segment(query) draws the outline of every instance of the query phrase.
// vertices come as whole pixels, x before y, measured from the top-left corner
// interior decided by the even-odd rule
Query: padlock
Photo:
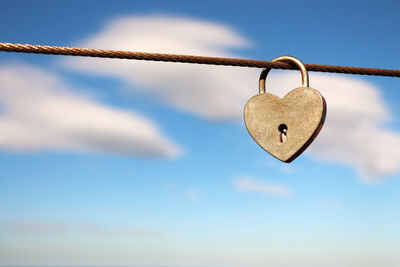
[[[326,115],[326,102],[322,95],[316,90],[309,87],[309,82],[308,73],[305,66],[299,59],[289,56],[283,56],[272,60],[273,62],[280,61],[285,61],[296,64],[300,70],[302,75],[302,86],[291,91],[282,98],[266,92],[265,87],[266,78],[271,68],[265,68],[261,73],[259,81],[259,93],[251,98],[247,103],[244,110],[244,118],[247,130],[254,140],[266,151],[276,158],[284,162],[288,163],[292,161],[302,153],[311,143],[316,137],[322,128]]]

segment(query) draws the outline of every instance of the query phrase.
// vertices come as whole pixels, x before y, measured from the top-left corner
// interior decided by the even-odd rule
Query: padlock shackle
[[[302,77],[302,87],[309,87],[309,78],[307,70],[303,63],[297,58],[296,57],[288,56],[282,56],[276,58],[272,60],[272,62],[283,61],[287,61],[287,62],[296,64],[300,71],[301,71]],[[261,73],[260,75],[259,84],[259,93],[266,93],[265,82],[266,84],[266,78],[271,68],[264,68]]]

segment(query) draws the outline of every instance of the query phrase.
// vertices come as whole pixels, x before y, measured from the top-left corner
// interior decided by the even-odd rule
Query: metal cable
[[[0,43],[0,51],[11,52],[46,54],[76,56],[109,58],[130,59],[140,60],[174,62],[200,64],[217,65],[234,66],[264,68],[287,69],[297,69],[295,66],[285,62],[275,62],[259,60],[254,60],[230,58],[211,57],[187,55],[152,53],[113,50],[91,49],[82,48],[64,47],[21,44],[5,43]],[[308,71],[325,72],[353,74],[381,76],[400,77],[400,70],[386,69],[366,68],[342,66],[311,64],[304,64]]]

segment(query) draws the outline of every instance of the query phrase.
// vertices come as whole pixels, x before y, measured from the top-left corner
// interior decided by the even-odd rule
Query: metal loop
[[[303,63],[297,58],[296,57],[288,56],[282,56],[276,58],[272,60],[272,62],[283,61],[285,61],[296,64],[300,71],[301,71],[302,77],[302,87],[309,87],[309,79],[307,70]],[[261,73],[260,75],[259,84],[259,93],[266,93],[265,82],[266,84],[266,78],[271,68],[264,68]]]

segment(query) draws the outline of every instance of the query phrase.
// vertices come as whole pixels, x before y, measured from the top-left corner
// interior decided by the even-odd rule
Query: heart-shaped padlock
[[[265,81],[270,68],[264,69],[260,75],[259,88],[259,93],[250,99],[247,103],[244,110],[244,118],[247,129],[252,137],[262,148],[273,156],[280,160],[288,163],[292,161],[304,151],[311,143],[319,133],[323,125],[326,114],[326,104],[324,99],[318,91],[309,87],[308,73],[304,65],[299,59],[289,56],[283,56],[272,60],[273,62],[280,61],[287,61],[291,63],[295,63],[301,71],[302,75],[302,86],[291,91],[281,99],[278,96],[265,92]]]

